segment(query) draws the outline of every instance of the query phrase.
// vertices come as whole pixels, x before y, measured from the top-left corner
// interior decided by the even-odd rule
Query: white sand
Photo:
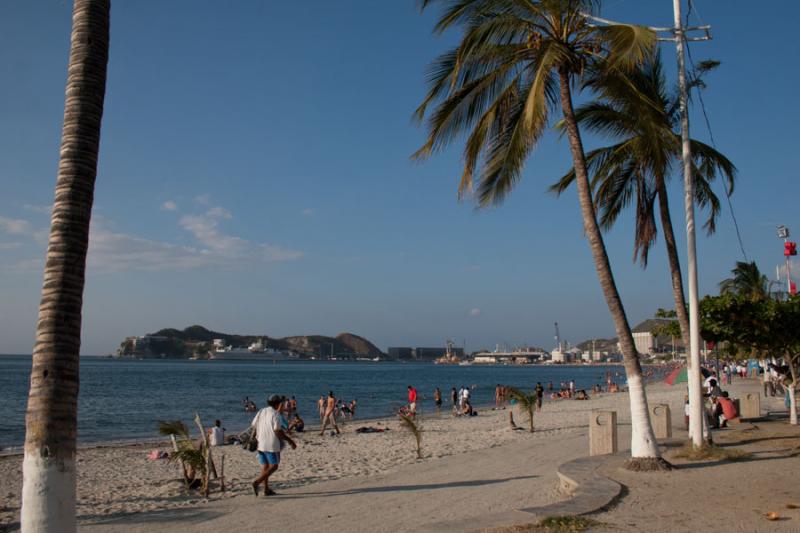
[[[218,531],[240,525],[244,530],[286,528],[296,531],[318,531],[324,527],[337,531],[408,531],[425,524],[558,501],[556,469],[562,462],[588,454],[587,420],[591,409],[616,409],[620,426],[620,445],[624,450],[629,444],[629,414],[627,393],[598,396],[589,401],[562,400],[546,403],[543,412],[537,414],[535,433],[509,430],[508,411],[483,410],[474,418],[423,418],[423,460],[416,460],[413,439],[392,419],[370,424],[391,429],[383,434],[355,434],[354,429],[362,424],[358,420],[348,423],[340,437],[301,434],[298,450],[284,452],[280,470],[273,477],[272,486],[280,496],[255,499],[249,485],[259,469],[254,455],[232,445],[215,450],[226,455],[227,493],[213,492],[207,501],[195,492],[185,492],[177,465],[145,459],[150,448],[139,445],[79,450],[78,511],[80,526],[90,531],[150,531],[157,523],[160,530],[183,531],[191,521],[193,531]],[[0,458],[0,494],[6,498],[0,510],[0,523],[12,528],[18,524],[21,457]],[[647,390],[651,402],[670,402],[674,413],[682,414],[683,388],[652,384]],[[524,417],[515,412],[516,424],[524,426]],[[682,424],[682,416],[672,415],[675,423]]]

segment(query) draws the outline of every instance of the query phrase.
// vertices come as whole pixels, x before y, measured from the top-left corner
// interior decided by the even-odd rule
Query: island
[[[333,360],[380,360],[386,358],[386,354],[370,341],[360,336],[350,333],[341,333],[334,337],[321,335],[292,336],[280,338],[274,338],[267,335],[241,335],[213,331],[199,325],[195,325],[182,329],[168,328],[140,336],[131,336],[122,341],[117,351],[117,357],[146,359],[159,358],[184,359],[233,359],[240,353],[244,359],[249,353],[256,357],[285,357],[297,359]]]

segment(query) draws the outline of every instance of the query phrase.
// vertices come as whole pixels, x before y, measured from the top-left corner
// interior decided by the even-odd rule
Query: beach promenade
[[[90,449],[79,452],[79,527],[86,532],[171,531],[216,532],[221,530],[362,531],[415,531],[451,521],[481,523],[483,517],[556,502],[566,497],[558,491],[557,467],[564,462],[588,455],[588,419],[591,409],[614,409],[618,411],[620,449],[629,448],[629,414],[626,393],[600,395],[587,402],[566,400],[547,403],[536,419],[536,433],[510,430],[507,411],[482,410],[478,417],[453,419],[448,417],[424,419],[423,460],[416,460],[412,440],[392,419],[369,425],[392,428],[385,433],[355,434],[359,421],[347,425],[341,438],[304,433],[297,451],[287,451],[273,486],[279,496],[254,498],[248,484],[257,471],[254,456],[236,447],[224,447],[229,490],[224,495],[214,492],[208,500],[184,493],[176,466],[144,459],[149,448],[138,446]],[[684,510],[673,514],[685,527],[693,505],[700,505],[709,495],[688,496],[677,481],[692,479],[693,487],[704,481],[712,488],[721,482],[726,492],[732,490],[726,477],[742,474],[772,478],[773,462],[761,460],[734,464],[732,468],[712,466],[713,471],[695,466],[665,474],[632,474],[620,470],[621,459],[610,462],[604,473],[628,486],[620,503],[601,517],[618,530],[635,530],[640,522],[645,531],[667,530],[672,503]],[[6,527],[13,528],[18,516],[19,458],[9,457],[0,460],[0,490],[8,499],[2,515]],[[683,387],[653,384],[648,387],[650,402],[667,403],[672,407],[675,438],[683,439],[682,423]],[[735,383],[729,390],[735,394],[760,387],[753,379]],[[781,409],[780,401],[768,398],[763,405],[764,411]],[[649,513],[649,497],[658,501],[663,514]],[[745,506],[755,525],[761,524],[761,517]],[[783,429],[798,433],[781,421]],[[769,498],[768,490],[756,497]],[[517,423],[522,426],[520,414],[515,416]],[[657,482],[662,490],[652,490]]]

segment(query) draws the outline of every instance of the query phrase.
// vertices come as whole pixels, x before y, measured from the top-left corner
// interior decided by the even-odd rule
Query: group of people
[[[317,402],[318,410],[321,423],[324,423],[326,416],[330,415],[331,419],[331,424],[334,425],[336,419],[352,419],[355,415],[357,404],[357,399],[352,399],[349,403],[340,398],[335,398],[330,390],[328,396],[321,395]],[[330,405],[332,400],[333,406]]]
[[[723,428],[727,426],[727,422],[736,418],[739,416],[734,400],[730,399],[728,392],[721,389],[716,372],[711,372],[709,376],[705,379],[703,386],[703,396],[705,400],[704,412],[707,426],[711,429]],[[688,393],[685,397],[685,411],[684,415],[685,428],[689,430],[690,412]]]
[[[250,397],[245,397],[242,401],[243,408],[245,412],[256,412],[258,409],[255,403],[248,398]]]

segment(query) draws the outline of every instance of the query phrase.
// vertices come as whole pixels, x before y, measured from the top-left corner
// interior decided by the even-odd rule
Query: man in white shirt
[[[281,417],[277,409],[282,402],[282,398],[277,395],[271,395],[267,402],[268,406],[260,410],[252,421],[251,426],[255,428],[255,435],[258,441],[257,454],[261,469],[260,475],[252,483],[254,493],[257,497],[259,493],[259,485],[263,482],[265,487],[264,495],[269,496],[277,494],[268,488],[268,479],[278,468],[280,461],[281,441],[288,442],[294,450],[297,444],[283,430],[281,424]]]
[[[209,440],[210,446],[222,446],[224,443],[224,428],[221,427],[221,420],[215,420],[215,425],[208,430]]]

